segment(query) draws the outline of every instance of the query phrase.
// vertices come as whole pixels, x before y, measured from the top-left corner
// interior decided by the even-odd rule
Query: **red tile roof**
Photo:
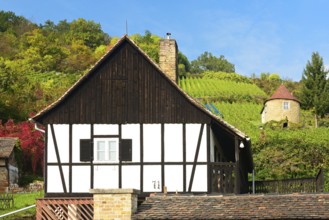
[[[293,100],[299,102],[300,102],[297,98],[293,96],[289,90],[282,84],[281,84],[278,89],[274,92],[272,96],[268,99],[266,101],[277,99],[282,99]]]

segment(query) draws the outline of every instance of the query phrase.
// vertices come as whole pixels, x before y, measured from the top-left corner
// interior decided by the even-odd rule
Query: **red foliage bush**
[[[44,157],[44,137],[41,132],[34,129],[34,124],[27,121],[20,122],[15,124],[13,120],[9,119],[4,125],[0,119],[0,137],[15,137],[19,138],[22,151],[23,155],[23,159],[22,163],[23,167],[23,170],[28,172],[32,171],[35,175],[39,169],[39,171],[43,171]],[[27,170],[31,168],[32,170]]]

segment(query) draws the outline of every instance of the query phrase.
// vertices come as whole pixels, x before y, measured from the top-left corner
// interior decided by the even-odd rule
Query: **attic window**
[[[290,102],[283,102],[283,109],[285,110],[289,110],[290,108]]]

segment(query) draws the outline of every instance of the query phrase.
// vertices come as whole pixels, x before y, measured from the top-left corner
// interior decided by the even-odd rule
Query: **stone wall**
[[[120,219],[121,220],[132,219],[132,215],[136,212],[137,208],[137,203],[139,191],[132,189],[90,189],[90,193],[94,194],[93,195],[94,203],[94,220]]]
[[[162,71],[167,74],[167,76],[175,82],[177,83],[178,78],[177,61],[177,45],[175,40],[173,39],[161,39],[160,42],[159,62],[159,65]]]
[[[0,193],[5,192],[7,191],[8,185],[8,173],[6,167],[0,167]]]
[[[265,123],[272,120],[276,121],[280,121],[285,119],[287,118],[289,122],[298,123],[300,122],[300,104],[297,102],[293,100],[275,99],[274,100],[270,100],[266,102],[263,114],[265,114],[264,119],[261,123]],[[289,102],[289,106],[290,105],[288,110],[284,110],[283,107],[283,103],[285,102]]]

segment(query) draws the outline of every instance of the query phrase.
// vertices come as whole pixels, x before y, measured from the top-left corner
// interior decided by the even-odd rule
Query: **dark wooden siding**
[[[169,81],[135,46],[128,41],[125,41],[105,58],[92,72],[87,75],[88,77],[80,82],[63,100],[52,109],[39,116],[36,120],[45,124],[102,123],[104,124],[115,123],[210,123],[211,117],[193,104],[174,86]]]

